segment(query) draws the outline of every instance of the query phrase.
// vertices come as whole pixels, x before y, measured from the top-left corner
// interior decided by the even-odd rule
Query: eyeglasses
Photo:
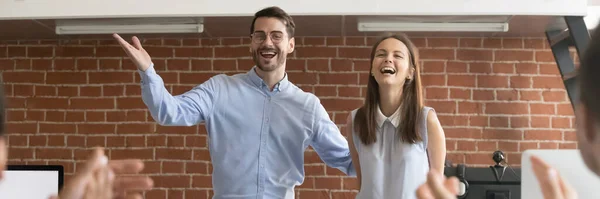
[[[254,32],[251,36],[253,42],[258,44],[264,42],[266,39],[266,33],[262,32]],[[282,32],[273,32],[268,35],[273,43],[278,43],[282,41],[284,36]]]

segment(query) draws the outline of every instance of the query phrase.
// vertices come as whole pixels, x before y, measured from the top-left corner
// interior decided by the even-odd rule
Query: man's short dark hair
[[[256,19],[260,17],[271,17],[279,19],[280,21],[286,25],[286,29],[290,39],[291,38],[294,37],[295,29],[295,24],[291,16],[290,16],[282,9],[276,6],[271,6],[273,7],[268,7],[261,10],[255,13],[255,15],[251,25],[250,33],[251,35],[254,31],[254,27]]]
[[[579,79],[579,88],[580,101],[585,105],[587,109],[587,113],[597,121],[600,122],[600,33],[597,29],[592,32],[591,40],[587,48],[584,52],[581,58],[580,65],[578,73]]]

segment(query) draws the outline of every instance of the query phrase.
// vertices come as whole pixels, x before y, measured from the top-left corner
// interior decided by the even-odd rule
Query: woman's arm
[[[360,164],[358,154],[355,147],[353,137],[353,126],[352,115],[351,112],[348,116],[346,126],[346,133],[347,137],[353,165],[354,165],[357,175],[358,184],[358,188],[360,191],[361,183],[361,175]]]
[[[428,141],[428,147],[427,145],[430,161],[430,169],[435,170],[439,172],[443,175],[444,171],[444,165],[446,154],[446,147],[445,134],[436,114],[434,110],[430,110],[427,117]]]

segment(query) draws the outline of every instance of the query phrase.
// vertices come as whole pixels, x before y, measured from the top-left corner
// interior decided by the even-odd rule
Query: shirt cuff
[[[156,72],[153,66],[155,65],[152,62],[149,67],[144,71],[137,69],[139,76],[140,74],[141,80],[141,84],[147,84],[151,82],[152,78],[152,76],[156,75]]]

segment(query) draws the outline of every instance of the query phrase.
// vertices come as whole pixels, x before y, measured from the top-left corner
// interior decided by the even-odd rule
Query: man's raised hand
[[[120,45],[131,59],[138,68],[139,70],[144,71],[149,68],[152,62],[151,63],[151,58],[149,54],[143,48],[140,41],[136,36],[132,37],[133,43],[133,45],[130,44],[122,38],[122,37],[115,33],[113,36],[118,41]]]

